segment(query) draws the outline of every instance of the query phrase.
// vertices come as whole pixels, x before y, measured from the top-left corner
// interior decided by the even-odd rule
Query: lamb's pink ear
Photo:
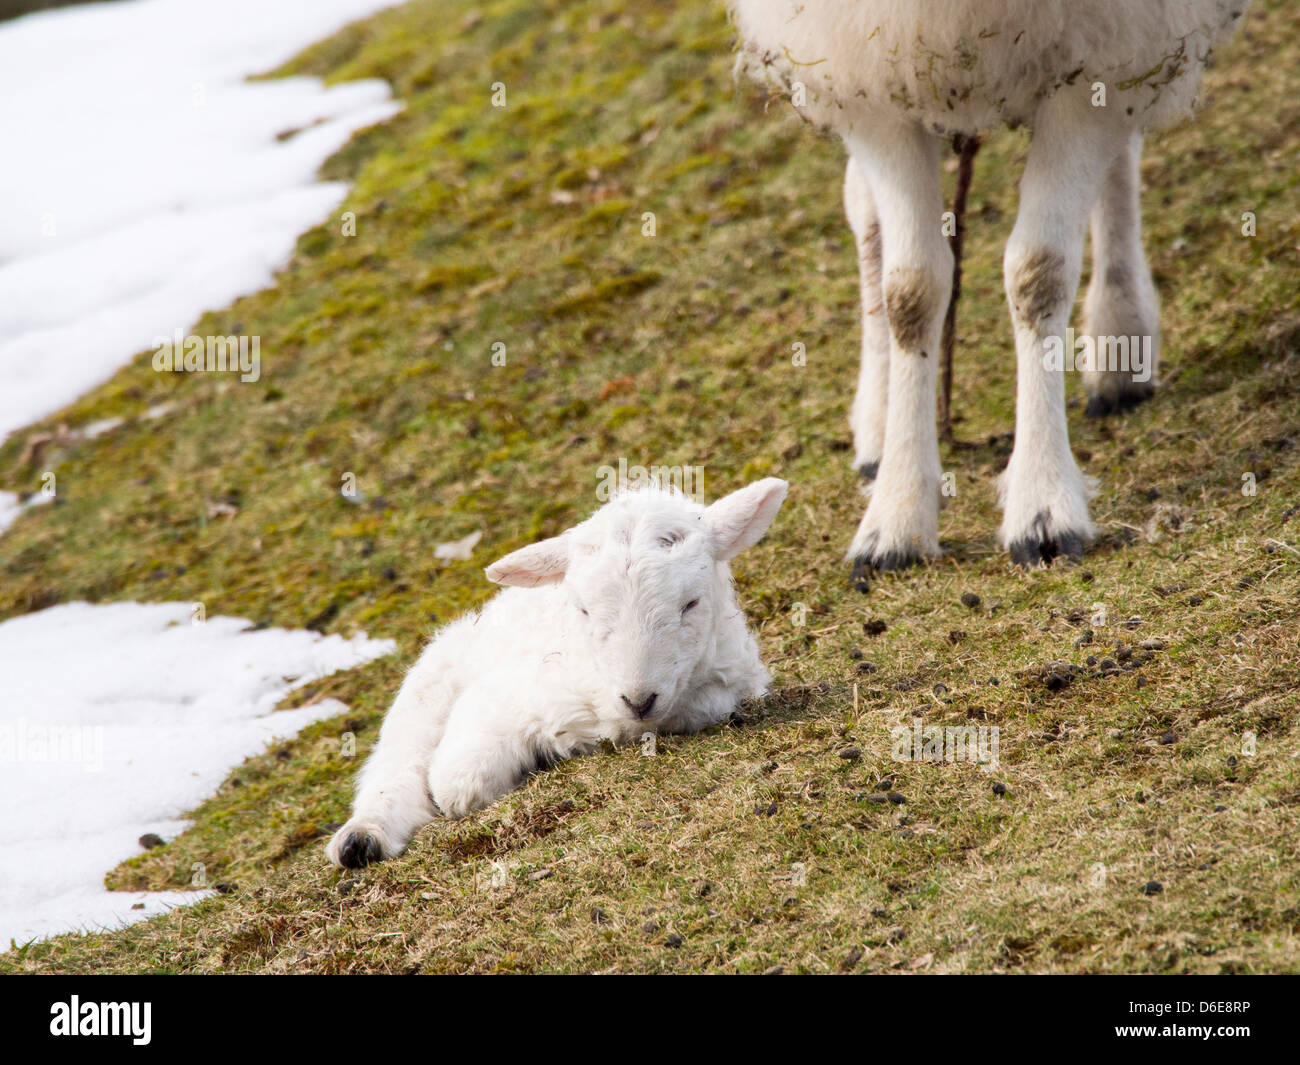
[[[725,561],[760,540],[774,519],[786,496],[789,483],[777,478],[765,478],[733,493],[707,507],[702,519],[712,538],[712,552],[716,560]]]
[[[533,587],[558,581],[563,578],[569,561],[569,546],[563,535],[535,543],[510,553],[489,566],[484,572],[490,581],[506,586]]]

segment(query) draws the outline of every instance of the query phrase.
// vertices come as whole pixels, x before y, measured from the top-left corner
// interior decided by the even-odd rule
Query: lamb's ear
[[[707,507],[702,519],[711,536],[713,556],[720,561],[728,560],[742,550],[758,542],[770,526],[786,496],[789,483],[777,478],[765,478],[733,493]]]
[[[503,557],[488,567],[485,572],[489,580],[505,586],[534,587],[563,579],[569,560],[569,545],[564,536],[558,536],[526,546]]]

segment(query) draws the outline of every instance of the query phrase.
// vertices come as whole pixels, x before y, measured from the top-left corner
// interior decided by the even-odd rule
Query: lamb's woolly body
[[[805,87],[804,113],[812,120],[846,134],[884,111],[905,111],[933,130],[971,133],[1003,123],[1030,123],[1042,98],[1063,89],[1091,95],[1096,81],[1107,85],[1108,105],[1128,114],[1135,129],[1148,130],[1178,119],[1193,106],[1203,66],[1213,45],[1236,24],[1249,0],[731,0],[747,65],[754,73],[772,77],[788,92],[796,81]]]
[[[624,493],[561,537],[508,556],[488,571],[496,579],[528,584],[547,579],[547,544],[564,561],[563,581],[505,588],[482,609],[442,627],[411,670],[382,726],[377,748],[360,775],[353,817],[333,838],[327,852],[337,864],[355,865],[400,853],[415,830],[438,815],[462,817],[512,789],[529,771],[594,749],[603,740],[628,743],[650,732],[694,732],[726,718],[740,700],[765,692],[769,677],[736,599],[727,559],[727,542],[746,546],[766,528],[785,493],[785,483],[769,478],[707,509],[674,492],[651,487]],[[745,511],[725,508],[740,496],[765,510],[732,541],[722,518]],[[655,694],[652,712],[638,718],[621,696]],[[683,601],[695,600],[687,621]],[[526,567],[511,561],[528,554]]]

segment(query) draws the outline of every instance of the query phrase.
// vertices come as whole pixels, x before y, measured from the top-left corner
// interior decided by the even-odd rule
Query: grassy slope
[[[718,5],[622,0],[436,0],[385,13],[313,48],[289,69],[339,79],[385,76],[409,107],[399,119],[358,137],[325,170],[352,182],[358,235],[341,237],[338,218],[304,236],[278,287],[206,316],[193,332],[260,334],[264,379],[255,385],[152,373],[147,355],[41,429],[119,414],[128,423],[96,441],[55,440],[31,458],[22,433],[0,450],[0,484],[36,487],[43,469],[58,473],[58,505],[30,512],[0,542],[0,618],[72,599],[203,600],[209,613],[397,637],[399,655],[316,687],[349,701],[354,711],[238,768],[183,837],[112,872],[112,887],[184,887],[196,860],[231,893],[109,936],[65,937],[0,956],[0,971],[841,970],[1245,971],[1295,969],[1300,951],[1300,730],[1297,726],[1300,326],[1296,129],[1300,127],[1300,42],[1283,0],[1257,2],[1240,37],[1219,56],[1202,122],[1153,139],[1144,165],[1148,243],[1165,307],[1166,385],[1155,403],[1117,422],[1085,423],[1072,400],[1074,446],[1103,487],[1093,510],[1106,535],[1084,565],[1017,576],[994,547],[994,476],[1009,453],[1014,369],[999,270],[1026,141],[1012,132],[992,138],[977,162],[957,371],[960,448],[944,450],[959,493],[942,517],[946,559],[850,594],[840,555],[863,507],[845,449],[857,343],[856,268],[838,191],[842,149],[730,80],[730,30]],[[355,762],[339,756],[341,732],[356,731],[364,755],[394,689],[432,625],[489,595],[480,567],[498,553],[562,528],[595,507],[596,467],[619,460],[703,464],[710,496],[767,472],[791,479],[791,498],[769,539],[739,560],[737,575],[779,691],[743,725],[566,763],[473,820],[425,831],[401,861],[341,876],[320,857],[321,826],[344,819]],[[888,729],[919,714],[928,723],[998,723],[1005,796],[974,766],[892,762]],[[1048,691],[1031,667],[1157,637],[1167,646],[1139,668]],[[437,564],[431,547],[482,527],[486,535],[473,563]],[[344,472],[355,473],[366,501],[350,504],[337,491]],[[1258,214],[1258,237],[1240,236],[1242,211]],[[882,786],[907,796],[903,806],[871,800]],[[508,107],[489,106],[494,81],[507,85]],[[137,417],[161,401],[176,405],[159,421]],[[656,212],[658,236],[641,236],[642,212]],[[1254,498],[1239,491],[1245,471],[1261,478]],[[790,365],[794,342],[807,345],[807,367]],[[507,366],[490,363],[495,341],[507,344]],[[209,517],[215,501],[234,503],[234,516]],[[1254,757],[1241,753],[1244,732],[1259,734]],[[877,672],[856,673],[855,648]],[[1088,621],[1100,601],[1110,625]]]

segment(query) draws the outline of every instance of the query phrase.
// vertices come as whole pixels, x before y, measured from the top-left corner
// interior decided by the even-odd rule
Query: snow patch
[[[0,135],[8,160],[0,176],[0,438],[73,402],[164,336],[193,322],[200,314],[267,286],[292,253],[297,236],[326,217],[344,200],[345,185],[316,182],[317,168],[358,129],[386,120],[400,109],[383,81],[371,80],[324,87],[318,79],[300,77],[248,84],[245,78],[274,68],[348,23],[394,4],[392,0],[123,0],[36,14],[0,24]]]
[[[191,604],[71,603],[0,622],[0,948],[68,931],[118,927],[211,892],[110,893],[102,886],[105,873],[140,850],[138,837],[151,832],[170,839],[187,827],[181,817],[218,789],[232,767],[308,725],[346,709],[336,699],[275,713],[274,708],[287,692],[336,671],[355,667],[396,650],[393,641],[277,629],[254,630],[248,621],[224,616],[193,624]]]

